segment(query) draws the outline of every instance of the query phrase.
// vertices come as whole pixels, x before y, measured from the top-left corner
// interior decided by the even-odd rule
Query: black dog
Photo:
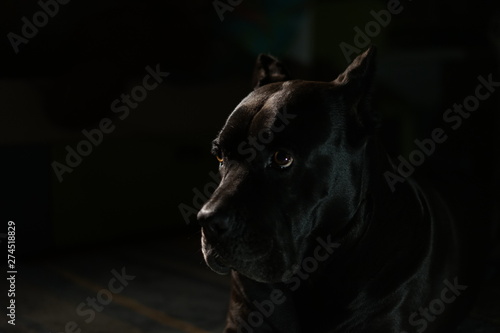
[[[232,292],[226,332],[398,332],[445,332],[464,296],[468,281],[461,263],[461,239],[449,211],[436,192],[408,179],[393,192],[384,177],[384,172],[395,169],[375,135],[378,121],[370,111],[367,96],[373,71],[374,48],[370,49],[355,59],[351,65],[332,82],[315,82],[290,79],[282,64],[271,56],[259,55],[254,78],[255,88],[234,110],[213,144],[213,151],[220,163],[221,183],[197,215],[202,227],[202,248],[207,264],[221,275],[232,271]]]

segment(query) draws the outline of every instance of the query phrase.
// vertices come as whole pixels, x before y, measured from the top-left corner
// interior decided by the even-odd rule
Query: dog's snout
[[[220,212],[216,212],[202,208],[198,214],[197,218],[200,224],[203,228],[206,236],[210,238],[215,238],[220,237],[228,231],[230,227],[230,219],[227,215]]]

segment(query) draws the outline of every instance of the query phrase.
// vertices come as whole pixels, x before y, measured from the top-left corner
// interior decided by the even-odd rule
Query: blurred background
[[[295,78],[332,81],[349,63],[340,45],[366,49],[358,35],[388,3],[384,1],[311,1],[301,0],[183,1],[20,1],[7,0],[0,2],[0,210],[0,246],[6,251],[7,222],[13,220],[16,226],[16,327],[0,320],[0,332],[127,332],[219,332],[223,327],[228,297],[228,280],[209,271],[202,260],[195,214],[218,163],[210,154],[210,144],[232,109],[251,91],[251,76],[256,55],[267,52],[281,58]],[[383,120],[381,135],[391,155],[406,155],[415,149],[414,139],[429,137],[433,128],[444,127],[443,112],[474,92],[480,75],[500,81],[500,7],[495,0],[400,1],[400,12],[377,31],[369,31],[368,42],[378,47],[373,105]],[[417,172],[439,180],[445,191],[453,192],[463,205],[480,205],[482,214],[478,219],[492,226],[499,218],[499,92],[482,102],[477,110],[444,142]],[[492,283],[483,293],[491,297],[479,305],[462,332],[500,332],[500,283]],[[122,268],[134,279],[109,302],[101,292]],[[106,118],[115,127],[90,146],[81,142],[88,139],[84,133],[98,129]],[[77,307],[89,297],[97,297],[103,307],[95,310],[95,319],[77,312]],[[153,90],[141,90],[145,76],[158,69],[166,74]],[[498,256],[493,256],[489,281],[500,280]],[[67,163],[69,149],[87,156],[73,157],[72,168]],[[137,96],[127,104],[123,94]],[[1,298],[1,309],[5,309],[8,300]],[[457,177],[468,180],[465,188]]]

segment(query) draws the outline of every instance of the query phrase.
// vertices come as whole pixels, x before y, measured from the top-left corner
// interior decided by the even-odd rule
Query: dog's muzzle
[[[215,272],[222,275],[225,275],[229,273],[231,269],[224,261],[221,257],[216,251],[207,241],[205,234],[205,230],[206,229],[202,228],[202,251],[205,261],[210,268]]]

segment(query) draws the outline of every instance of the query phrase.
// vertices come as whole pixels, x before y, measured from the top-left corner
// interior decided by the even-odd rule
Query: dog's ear
[[[375,67],[374,60],[376,52],[376,48],[372,46],[363,53],[355,58],[353,62],[332,82],[343,89],[343,95],[346,99],[347,102],[351,104],[356,113],[356,116],[361,123],[367,127],[375,128],[379,126],[379,120],[376,115],[371,112],[370,107],[370,93],[372,81],[374,75]]]
[[[269,55],[264,54],[260,54],[257,58],[254,70],[252,84],[254,89],[270,83],[284,81],[291,79],[288,72],[280,61],[274,57]]]
[[[355,58],[345,71],[338,76],[333,82],[341,86],[346,86],[351,91],[350,95],[359,96],[365,94],[369,90],[374,72],[374,61],[376,49],[373,45],[363,53]]]

